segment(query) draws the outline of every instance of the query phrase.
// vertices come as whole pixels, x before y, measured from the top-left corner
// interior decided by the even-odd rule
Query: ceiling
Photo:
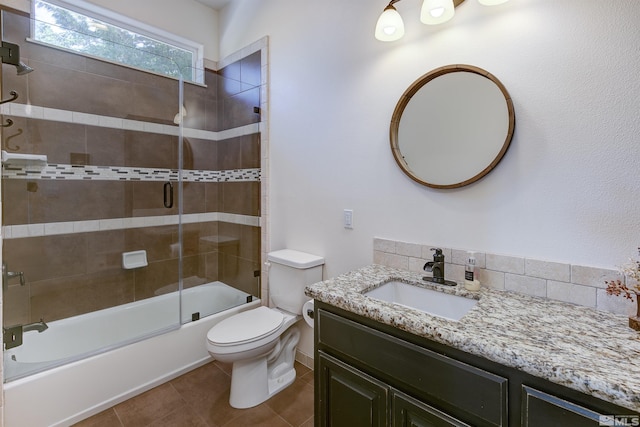
[[[195,0],[200,3],[210,7],[214,9],[219,10],[221,9],[232,1],[233,0]]]

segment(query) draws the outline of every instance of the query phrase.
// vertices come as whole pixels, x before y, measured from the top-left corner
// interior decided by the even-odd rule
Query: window
[[[60,0],[33,0],[33,19],[32,36],[35,41],[128,66],[177,78],[181,77],[186,81],[203,83],[202,62],[202,45],[175,36],[125,17],[78,0],[61,2]]]

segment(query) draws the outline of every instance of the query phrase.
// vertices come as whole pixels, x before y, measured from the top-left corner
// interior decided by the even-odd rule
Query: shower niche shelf
[[[124,269],[132,269],[144,267],[148,265],[147,259],[147,255],[146,250],[137,250],[139,251],[126,252],[122,254],[122,265]]]

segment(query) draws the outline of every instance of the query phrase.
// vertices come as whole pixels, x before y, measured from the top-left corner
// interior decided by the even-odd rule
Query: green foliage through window
[[[33,38],[37,41],[137,68],[177,78],[181,76],[186,81],[196,81],[194,52],[103,21],[42,0],[35,0],[35,17]]]

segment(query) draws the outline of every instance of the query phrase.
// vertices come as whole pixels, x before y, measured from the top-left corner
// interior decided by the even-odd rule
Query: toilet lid
[[[259,339],[271,333],[282,325],[284,317],[281,312],[262,306],[257,308],[236,314],[225,319],[213,327],[207,334],[207,338],[209,342],[220,345],[231,345]]]

